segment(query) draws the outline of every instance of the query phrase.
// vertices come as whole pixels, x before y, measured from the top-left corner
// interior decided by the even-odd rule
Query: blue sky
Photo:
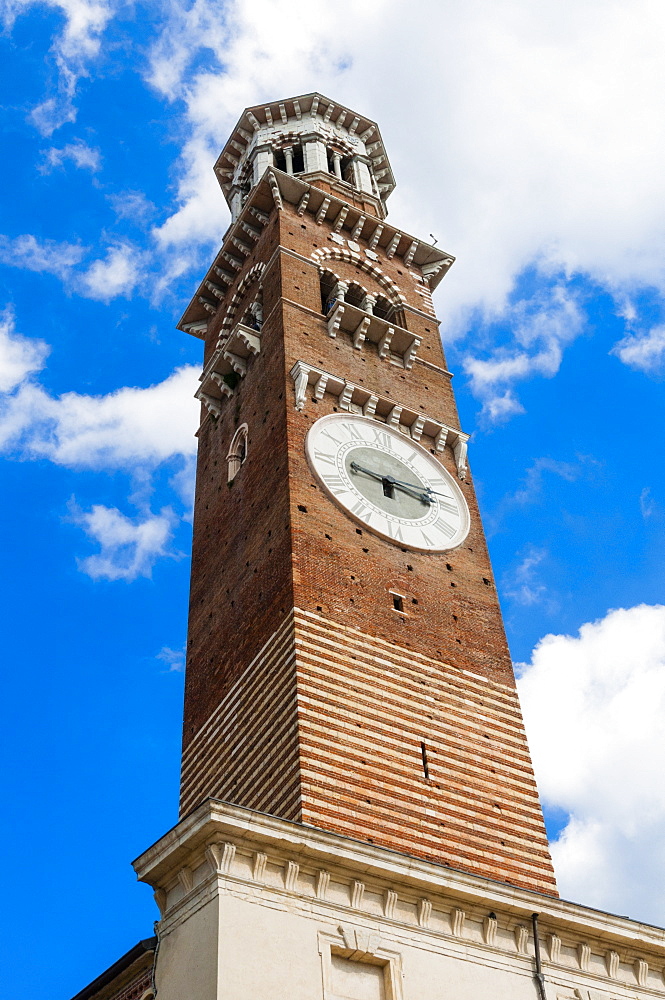
[[[435,296],[479,492],[563,896],[661,924],[665,917],[659,886],[665,873],[662,715],[665,708],[663,378],[665,371],[664,9],[648,0],[529,4],[526,0],[421,2],[416,11],[402,0],[326,3],[313,0],[133,4],[102,0],[2,0],[3,193],[0,227],[0,459],[3,476],[4,725],[7,924],[3,931],[5,994],[16,1000],[69,997],[152,929],[156,913],[148,887],[136,886],[129,862],[175,822],[186,614],[199,343],[173,328],[229,222],[211,167],[242,107],[317,89],[379,121],[399,186],[390,200],[391,220],[426,240],[431,232],[458,260]]]

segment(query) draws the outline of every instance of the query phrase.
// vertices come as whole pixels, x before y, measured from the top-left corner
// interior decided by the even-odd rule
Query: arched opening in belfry
[[[365,299],[367,294],[364,288],[355,282],[349,285],[344,297],[345,302],[360,309],[364,308]]]
[[[245,325],[256,331],[260,331],[263,323],[263,302],[262,289],[259,289],[253,299],[248,305],[242,317],[241,322]]]
[[[338,277],[329,271],[325,271],[321,274],[320,281],[322,312],[327,315],[337,300],[337,289]]]
[[[405,319],[403,309],[392,302],[385,296],[379,295],[373,308],[373,312],[377,317],[386,321],[391,322],[398,326],[404,327],[405,323]]]
[[[298,174],[304,172],[304,156],[301,144],[288,144],[283,147],[274,151],[274,163],[277,168],[288,174]]]
[[[293,173],[298,174],[304,172],[304,155],[302,146],[298,144],[293,146]]]

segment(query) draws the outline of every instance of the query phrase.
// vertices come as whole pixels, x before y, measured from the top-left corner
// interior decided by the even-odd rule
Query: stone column
[[[285,157],[286,172],[291,175],[293,174],[293,147],[287,145],[283,150]]]
[[[231,209],[232,221],[235,221],[238,217],[242,209],[243,203],[241,187],[235,186],[232,188],[230,205]]]
[[[341,155],[337,152],[332,152],[333,165],[333,169],[334,173],[337,178],[342,179],[341,164]]]
[[[354,182],[354,186],[359,190],[374,194],[374,189],[372,183],[372,177],[366,157],[355,156],[352,161],[352,167]]]

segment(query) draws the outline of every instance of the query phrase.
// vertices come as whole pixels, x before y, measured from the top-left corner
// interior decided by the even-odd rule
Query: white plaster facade
[[[484,879],[225,803],[209,799],[134,862],[139,879],[152,884],[161,913],[155,983],[159,1000],[256,1000],[443,1000],[544,1000],[537,980],[532,915],[537,913],[545,1000],[632,1000],[665,995],[665,930]]]

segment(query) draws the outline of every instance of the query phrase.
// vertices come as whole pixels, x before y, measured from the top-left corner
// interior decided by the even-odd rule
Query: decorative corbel
[[[296,410],[301,411],[304,407],[311,368],[299,360],[291,370],[291,374],[294,380],[295,386],[295,402]]]

